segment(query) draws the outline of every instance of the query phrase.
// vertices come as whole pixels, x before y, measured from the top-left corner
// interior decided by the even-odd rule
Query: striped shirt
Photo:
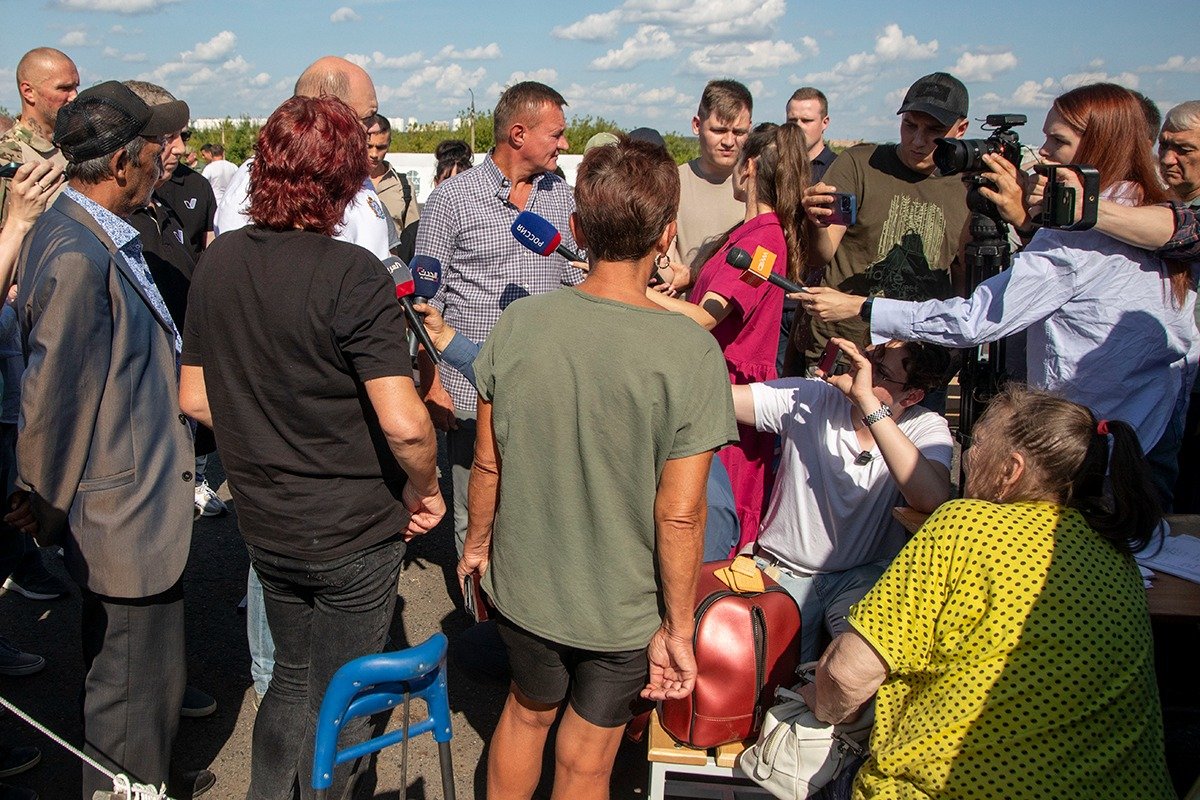
[[[584,275],[556,253],[546,258],[529,250],[516,241],[509,230],[521,210],[532,211],[547,219],[561,232],[564,245],[577,250],[567,222],[576,205],[570,188],[562,179],[549,172],[537,177],[523,210],[508,202],[512,184],[489,156],[482,163],[440,184],[431,194],[421,214],[415,253],[436,258],[442,267],[442,285],[431,304],[443,312],[446,321],[471,340],[480,343],[486,339],[506,306],[524,296],[547,293],[563,286],[581,283]],[[453,399],[456,410],[474,412],[478,395],[474,387],[459,371],[444,363],[439,367],[441,380]]]

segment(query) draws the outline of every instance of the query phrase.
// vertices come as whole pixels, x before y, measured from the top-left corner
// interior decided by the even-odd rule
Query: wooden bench
[[[669,797],[702,798],[713,800],[734,800],[735,792],[738,798],[771,798],[771,794],[754,783],[736,766],[736,759],[749,743],[741,742],[704,750],[693,748],[677,743],[661,726],[657,712],[651,715],[648,737],[649,743],[648,759],[651,765],[649,800],[664,800]]]

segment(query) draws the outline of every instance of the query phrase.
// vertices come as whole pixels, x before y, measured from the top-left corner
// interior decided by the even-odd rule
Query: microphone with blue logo
[[[512,235],[524,246],[530,250],[543,256],[548,256],[556,252],[569,261],[586,262],[586,258],[562,244],[562,235],[552,223],[534,212],[524,211],[518,215],[511,228]]]
[[[587,262],[585,257],[562,244],[562,235],[552,223],[534,212],[522,211],[517,217],[510,230],[515,239],[528,249],[545,257],[555,253],[573,262]],[[651,276],[649,286],[664,282],[656,270]]]
[[[422,322],[421,317],[413,307],[414,297],[423,298],[417,291],[429,291],[428,282],[422,281],[420,286],[412,271],[404,261],[394,256],[390,256],[382,262],[395,282],[396,295],[404,310],[410,326],[419,341],[425,348],[431,359],[436,363],[440,363],[440,358]],[[440,263],[436,271],[437,279],[433,286],[433,292],[437,291],[437,282],[440,282]]]

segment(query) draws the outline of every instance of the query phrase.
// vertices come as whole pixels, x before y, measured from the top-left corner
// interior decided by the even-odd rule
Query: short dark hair
[[[225,151],[223,146],[218,143],[205,143],[200,149],[201,154],[208,153],[217,156],[223,157]]]
[[[1141,104],[1143,112],[1146,117],[1149,134],[1149,138],[1152,143],[1157,141],[1161,129],[1163,124],[1163,117],[1161,111],[1155,102],[1146,95],[1136,90],[1130,90],[1134,96],[1138,99]]]
[[[493,112],[494,136],[497,143],[501,142],[507,135],[508,129],[523,115],[537,114],[545,104],[553,104],[560,108],[569,105],[562,95],[554,89],[542,83],[531,81],[525,81],[510,86],[501,95]]]
[[[375,126],[379,127],[378,133],[390,134],[392,128],[389,119],[385,116],[377,112],[371,119],[369,124],[367,126],[368,131]]]
[[[927,393],[933,390],[941,388],[947,383],[952,357],[948,349],[940,345],[915,341],[906,341],[901,344],[905,353],[902,363],[906,371],[905,388],[918,389]]]
[[[679,204],[680,181],[678,167],[664,149],[644,141],[633,141],[623,135],[615,145],[594,148],[585,155],[578,169],[575,188],[576,220],[591,256],[604,261],[638,260],[650,253],[669,224],[676,218]]]
[[[715,114],[718,121],[733,121],[743,110],[752,115],[752,95],[748,88],[740,82],[730,79],[710,80],[703,91],[697,112],[697,116],[702,122]]]
[[[342,101],[331,97],[312,97],[296,96],[284,102],[270,117],[256,140],[256,157],[251,168],[249,217],[258,225],[275,230],[302,229],[330,235],[341,222],[346,208],[360,189],[368,173],[366,134],[355,112]]]
[[[817,100],[819,105],[822,118],[828,116],[828,103],[826,95],[820,90],[810,86],[806,86],[796,90],[789,99],[788,104],[794,101]]]

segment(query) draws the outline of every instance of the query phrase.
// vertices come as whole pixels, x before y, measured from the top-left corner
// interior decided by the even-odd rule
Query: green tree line
[[[260,127],[245,117],[238,120],[227,118],[220,127],[194,131],[188,145],[197,152],[205,143],[220,143],[225,149],[225,158],[239,164],[250,156]],[[393,130],[389,150],[393,152],[433,153],[440,142],[447,139],[462,139],[470,144],[471,132],[468,112],[459,112],[464,124],[455,132],[441,126],[419,125],[405,132]],[[584,146],[593,135],[602,131],[627,132],[613,121],[588,115],[571,117],[565,133],[570,146],[568,152],[574,154],[582,154]],[[698,144],[694,138],[668,132],[664,137],[668,151],[678,164],[699,156]],[[493,118],[491,112],[475,115],[475,153],[485,153],[494,146]]]

